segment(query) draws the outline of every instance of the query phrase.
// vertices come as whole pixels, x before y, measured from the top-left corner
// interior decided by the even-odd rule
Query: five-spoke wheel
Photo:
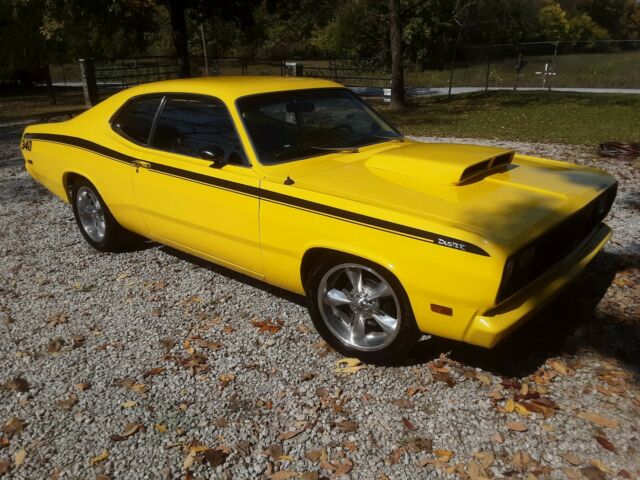
[[[307,287],[310,303],[310,311],[316,327],[328,343],[345,355],[357,356],[371,362],[386,362],[399,359],[415,344],[419,335],[405,292],[395,277],[381,267],[359,259],[344,256],[344,258],[320,262],[312,272]]]

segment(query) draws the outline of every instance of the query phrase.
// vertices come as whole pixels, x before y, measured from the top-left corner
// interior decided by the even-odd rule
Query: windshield
[[[401,137],[399,133],[385,121],[361,99],[347,89],[330,88],[262,94],[241,98],[237,102],[239,110],[258,156],[263,164],[273,164],[335,152],[349,153],[356,151],[358,147]]]

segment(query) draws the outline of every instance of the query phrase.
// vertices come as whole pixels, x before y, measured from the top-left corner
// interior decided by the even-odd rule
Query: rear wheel
[[[73,185],[71,189],[71,197],[74,216],[81,234],[90,245],[99,251],[118,251],[131,242],[133,235],[128,231],[118,224],[95,187],[87,179],[79,178]]]
[[[343,256],[319,263],[312,271],[307,284],[307,291],[312,319],[318,331],[331,346],[344,355],[357,357],[370,363],[391,363],[399,361],[414,347],[420,337],[407,296],[398,280],[386,270],[379,266],[361,259]]]

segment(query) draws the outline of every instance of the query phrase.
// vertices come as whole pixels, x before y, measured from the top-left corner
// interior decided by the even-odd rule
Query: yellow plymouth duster
[[[220,77],[150,83],[122,91],[69,121],[27,126],[20,143],[27,170],[38,181],[71,206],[81,234],[96,250],[115,251],[140,235],[307,297],[311,318],[322,337],[341,353],[377,363],[400,359],[425,333],[491,348],[574,278],[604,245],[612,233],[603,222],[615,198],[617,181],[602,171],[566,163],[522,155],[508,149],[467,145],[422,143],[408,140],[351,91],[333,82],[308,78]]]

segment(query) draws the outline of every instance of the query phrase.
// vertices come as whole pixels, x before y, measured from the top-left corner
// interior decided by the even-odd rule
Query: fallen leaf
[[[103,450],[100,454],[96,456],[91,458],[90,461],[91,465],[95,465],[96,464],[104,461],[108,459],[109,457],[109,452],[107,449],[103,449]]]
[[[569,375],[573,373],[571,369],[564,364],[563,362],[556,360],[550,360],[548,363],[551,368],[552,368],[561,375],[565,376]]]
[[[528,430],[528,429],[529,428],[520,422],[507,422],[506,427],[509,431],[510,430],[518,432],[524,432]]]
[[[251,322],[254,327],[258,328],[259,333],[277,333],[281,329],[284,322],[280,320],[275,321],[267,319],[268,320],[252,320]]]
[[[148,370],[143,374],[143,378],[148,378],[146,377],[158,375],[164,372],[166,368],[160,367],[155,367]]]
[[[3,432],[7,434],[10,438],[15,435],[21,432],[24,428],[25,424],[20,418],[13,416],[6,422],[2,429]]]
[[[27,454],[26,449],[22,449],[15,453],[14,458],[14,462],[16,466],[19,466],[23,464],[26,458]]]
[[[505,403],[504,409],[504,413],[512,413],[515,409],[515,404],[514,400],[510,398]]]
[[[214,351],[221,349],[224,346],[220,343],[218,342],[208,341],[203,339],[199,339],[195,341],[199,347]]]
[[[10,445],[10,441],[8,436],[4,435],[3,434],[0,438],[0,449],[2,449],[6,448]]]
[[[166,426],[162,424],[156,423],[154,426],[155,429],[160,433],[165,433],[167,432],[167,428]]]
[[[490,452],[485,452],[481,451],[474,454],[474,457],[479,460],[482,467],[485,470],[492,466],[495,460],[495,456],[494,453]]]
[[[65,343],[63,339],[61,338],[57,338],[49,341],[47,345],[47,352],[51,354],[60,352]]]
[[[305,452],[304,456],[308,459],[313,462],[317,462],[322,457],[323,451],[321,450],[310,450],[306,452]]]
[[[70,410],[75,406],[77,402],[77,398],[75,395],[71,395],[68,399],[63,400],[59,400],[56,402],[56,406],[61,409],[69,411]]]
[[[402,422],[405,428],[412,431],[417,429],[417,427],[405,417],[402,417]]]
[[[138,423],[131,423],[126,426],[124,431],[122,434],[123,437],[129,437],[134,434],[143,429],[144,427],[142,424]]]
[[[287,440],[292,438],[300,434],[304,430],[298,430],[294,431],[288,431],[280,433],[277,438],[282,441],[283,440]]]
[[[438,382],[445,383],[448,387],[453,388],[451,387],[455,386],[456,382],[450,374],[450,373],[438,371],[436,370],[431,372],[433,379]]]
[[[579,469],[585,479],[590,480],[606,480],[606,475],[600,470],[597,467],[591,466],[587,467]]]
[[[10,461],[5,459],[0,459],[0,476],[4,475],[5,474],[10,470],[12,465]]]
[[[270,479],[273,480],[286,480],[290,478],[296,477],[298,476],[298,472],[286,470],[280,470],[282,471],[275,472],[271,474]]]
[[[432,440],[428,438],[420,437],[416,437],[406,445],[406,451],[410,453],[415,453],[419,452],[432,453]]]
[[[616,453],[616,450],[613,444],[603,435],[597,435],[599,436],[595,436],[596,441],[605,449],[612,452]]]
[[[587,411],[578,413],[578,417],[588,421],[599,426],[611,428],[616,428],[619,424],[618,420],[608,418],[594,412]]]
[[[125,408],[131,408],[136,406],[137,404],[137,402],[132,400],[127,400],[122,403],[121,406]]]
[[[275,461],[275,460],[279,460],[284,454],[284,453],[281,446],[277,444],[272,444],[262,452],[268,455]]]
[[[447,450],[441,449],[437,449],[432,452],[438,457],[438,461],[445,463],[448,463],[453,456],[454,452]]]
[[[210,466],[214,468],[220,466],[225,462],[227,457],[229,456],[230,452],[220,448],[214,449],[208,449],[203,452],[202,453],[204,460],[209,463]]]
[[[334,475],[338,477],[346,474],[350,471],[351,471],[353,467],[353,463],[349,460],[347,460],[347,461],[338,466],[334,472]]]
[[[227,373],[219,376],[219,387],[221,390],[225,388],[231,382],[236,378],[235,374],[231,373]]]
[[[78,383],[74,384],[74,388],[79,391],[84,391],[88,390],[91,386],[91,384],[86,382],[81,382],[83,383]]]
[[[581,465],[583,463],[576,454],[569,452],[565,452],[560,454],[561,455],[559,456],[572,465],[575,466]]]
[[[576,469],[565,467],[563,467],[562,471],[566,477],[570,480],[581,480],[584,478],[581,473],[581,472]]]
[[[624,469],[620,469],[622,470],[618,471],[617,476],[620,477],[627,479],[631,479],[632,477],[630,473],[626,470]]]
[[[335,426],[339,429],[345,432],[354,432],[358,430],[358,424],[352,421],[337,421],[339,422],[335,422]]]
[[[479,380],[480,382],[486,386],[487,386],[491,385],[492,381],[492,377],[486,374],[480,373],[476,373],[475,378]]]
[[[609,471],[608,467],[600,460],[595,459],[595,460],[592,459],[588,461],[590,465],[597,468],[601,471],[605,473]]]
[[[13,379],[6,382],[3,386],[5,389],[23,393],[29,391],[30,387],[29,383],[22,377],[17,377]]]
[[[359,359],[355,358],[340,358],[336,363],[336,367],[334,371],[339,374],[343,374],[348,375],[356,373],[360,370],[366,368],[366,366]]]
[[[426,388],[421,386],[416,386],[418,387],[408,387],[406,390],[406,392],[407,396],[411,397],[420,392],[425,392],[426,390]]]
[[[118,380],[114,380],[113,384],[121,388],[129,389],[136,383],[135,379],[134,379],[130,377],[125,377],[125,378]]]

